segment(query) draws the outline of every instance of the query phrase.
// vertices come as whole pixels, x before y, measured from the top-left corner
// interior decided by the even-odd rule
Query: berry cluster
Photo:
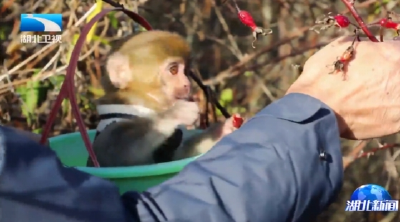
[[[355,27],[357,34],[360,29],[358,26],[353,23],[351,23],[348,17],[343,15],[339,14],[332,16],[332,13],[328,13],[328,15],[323,15],[323,17],[319,19],[316,20],[316,25],[309,29],[318,33],[319,35],[320,31],[322,31],[332,27],[346,28],[350,26],[351,25]],[[366,26],[380,26],[380,30],[389,29],[395,30],[398,36],[400,36],[400,23],[395,22],[393,21],[393,17],[399,18],[400,16],[400,15],[397,14],[393,12],[389,12],[387,17],[383,18],[376,22],[368,25]],[[382,43],[383,39],[383,33],[381,30],[380,35],[380,40]]]
[[[314,31],[319,34],[321,31],[326,30],[332,27],[345,28],[351,26],[355,27],[354,34],[355,32],[355,37],[352,43],[345,51],[333,64],[334,70],[328,74],[331,74],[341,72],[343,73],[343,78],[346,78],[345,72],[345,68],[348,63],[353,59],[355,49],[354,44],[357,38],[360,42],[359,33],[361,29],[355,24],[350,22],[349,17],[339,14],[332,16],[332,13],[328,13],[328,15],[324,15],[320,18],[315,21],[316,25],[310,28],[310,30]],[[387,17],[383,18],[376,22],[371,24],[367,25],[368,27],[373,26],[380,26],[380,41],[383,42],[383,29],[390,29],[395,30],[397,34],[397,39],[400,34],[400,23],[393,22],[393,17],[400,17],[399,15],[393,12],[389,12]]]
[[[368,37],[373,41],[377,41],[375,37],[371,36],[367,27],[376,25],[380,26],[380,41],[383,42],[383,29],[391,29],[396,31],[397,35],[398,36],[394,38],[399,38],[400,34],[400,23],[393,22],[393,17],[400,17],[400,16],[393,12],[389,12],[387,17],[381,19],[377,22],[361,27],[351,22],[347,16],[340,14],[334,15],[333,16],[331,12],[326,15],[321,16],[315,21],[316,25],[315,25],[309,29],[319,34],[320,32],[328,29],[334,27],[341,28],[347,28],[350,26],[354,27],[355,38],[352,43],[343,53],[332,65],[333,66],[333,70],[330,74],[341,72],[343,73],[343,79],[346,80],[345,69],[348,63],[353,59],[355,50],[354,45],[356,40],[360,41],[359,34],[362,29]],[[238,5],[235,0],[232,1],[238,13],[238,16],[241,22],[252,30],[254,39],[252,43],[252,47],[255,48],[254,44],[257,39],[259,35],[267,35],[272,34],[272,30],[259,27],[256,25],[252,16],[249,12],[240,9]],[[358,15],[354,8],[354,1],[343,0],[346,6],[350,7],[350,10],[358,23],[361,24],[363,23],[361,19]]]

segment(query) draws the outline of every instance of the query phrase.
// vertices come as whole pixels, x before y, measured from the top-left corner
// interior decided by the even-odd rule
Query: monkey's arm
[[[154,163],[153,158],[153,152],[169,137],[173,134],[178,124],[177,120],[166,118],[160,118],[156,117],[148,118],[143,118],[139,117],[131,120],[124,121],[113,123],[106,127],[96,138],[93,144],[93,147],[96,155],[101,166],[128,166],[149,164]]]
[[[176,151],[173,159],[176,160],[182,159],[199,155],[206,152],[214,146],[221,138],[223,134],[223,129],[224,123],[215,123],[200,134],[194,135],[183,141],[180,147]]]
[[[123,201],[120,197],[117,187],[111,182],[88,174],[71,167],[64,167],[57,157],[54,151],[45,146],[39,144],[13,129],[0,126],[0,199],[1,221],[14,222],[21,222],[25,221],[34,222],[41,222],[45,221],[52,222],[123,222],[132,221],[131,216],[126,214]],[[134,218],[132,222],[138,222]]]

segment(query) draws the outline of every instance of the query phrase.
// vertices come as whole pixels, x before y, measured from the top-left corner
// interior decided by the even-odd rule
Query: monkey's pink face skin
[[[161,77],[164,84],[164,90],[168,97],[173,100],[178,99],[188,99],[190,95],[191,91],[191,84],[188,77],[185,73],[185,61],[181,58],[172,58],[166,60],[162,66],[161,71]]]

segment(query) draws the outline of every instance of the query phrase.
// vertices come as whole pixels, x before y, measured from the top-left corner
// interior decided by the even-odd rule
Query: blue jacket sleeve
[[[263,110],[232,134],[224,138],[209,152],[189,165],[177,176],[143,193],[129,192],[120,197],[117,188],[110,182],[62,165],[51,150],[28,139],[17,135],[11,130],[0,126],[0,221],[28,222],[56,221],[61,222],[151,222],[156,221],[227,222],[233,221],[242,222],[249,221],[253,222],[308,221],[330,203],[340,188],[342,177],[342,164],[336,120],[332,111],[318,100],[301,94],[289,94]]]
[[[123,206],[123,201],[120,197],[118,189],[114,184],[106,180],[92,176],[72,168],[64,167],[57,158],[54,152],[47,147],[39,145],[38,143],[22,136],[14,130],[9,128],[0,126],[0,222],[112,222],[139,222],[133,219]]]
[[[286,221],[307,222],[314,218],[326,207],[330,204],[341,188],[343,173],[338,126],[333,111],[320,101],[303,94],[289,94],[265,108],[232,134],[223,138],[214,148],[194,162],[185,167],[183,171],[173,178],[141,195],[140,202],[137,206],[142,222],[159,221],[224,222],[232,221],[239,222],[282,222]],[[123,198],[130,198],[131,193],[127,192]]]

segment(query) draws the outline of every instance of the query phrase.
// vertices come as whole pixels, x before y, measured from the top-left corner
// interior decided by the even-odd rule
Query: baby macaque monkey
[[[143,165],[182,159],[198,155],[207,151],[224,136],[235,130],[232,119],[214,125],[197,135],[192,136],[188,140],[182,141],[182,132],[178,127],[182,125],[193,125],[199,116],[199,108],[195,102],[188,101],[191,91],[191,84],[186,74],[189,69],[187,66],[190,55],[190,47],[182,37],[173,33],[162,31],[146,31],[133,36],[110,55],[106,63],[106,69],[107,73],[101,81],[106,95],[99,99],[97,103],[97,110],[101,120],[97,128],[97,133],[93,146],[94,150],[101,167],[108,167]],[[94,166],[89,157],[88,166]]]

